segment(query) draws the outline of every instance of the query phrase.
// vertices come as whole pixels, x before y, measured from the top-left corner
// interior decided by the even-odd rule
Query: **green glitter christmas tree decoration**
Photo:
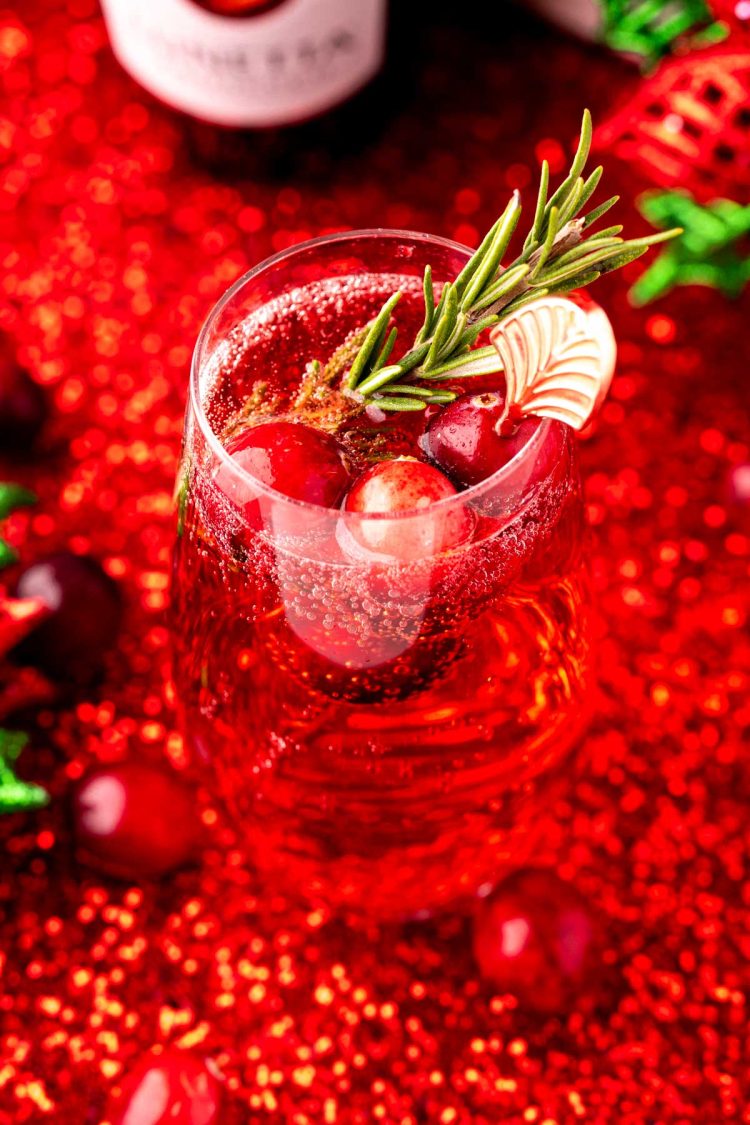
[[[0,521],[5,519],[18,508],[32,505],[37,500],[33,493],[19,485],[7,482],[0,482]],[[0,569],[17,561],[17,555],[13,548],[0,536]]]
[[[41,786],[18,779],[15,770],[15,762],[29,740],[24,733],[0,729],[0,814],[31,810],[41,808],[49,802],[49,796]]]
[[[24,733],[10,731],[0,728],[0,814],[38,809],[49,802],[48,794],[41,786],[21,780],[15,772],[15,762],[29,739]],[[33,493],[19,485],[7,482],[0,482],[0,522],[19,508],[29,506],[37,500]],[[12,547],[0,536],[0,569],[16,561],[17,555]]]
[[[708,205],[700,205],[691,197],[681,192],[647,193],[637,204],[642,214],[657,228],[666,228],[678,224],[685,231],[680,239],[666,244],[658,257],[631,290],[630,297],[635,305],[645,305],[680,285],[701,285],[713,287],[730,297],[738,297],[750,280],[750,257],[740,252],[737,244],[750,233],[750,208],[729,200],[718,200]]]
[[[689,34],[692,36],[691,46],[718,42],[726,37],[727,29],[725,25],[715,21],[705,0],[601,0],[604,23],[603,40],[613,50],[626,54],[640,56],[646,66],[651,66],[670,53],[676,41]]]

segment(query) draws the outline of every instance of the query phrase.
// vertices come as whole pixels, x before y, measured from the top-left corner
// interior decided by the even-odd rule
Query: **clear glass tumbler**
[[[180,520],[174,560],[173,617],[175,679],[186,737],[206,767],[245,836],[251,862],[277,886],[310,901],[384,917],[416,916],[469,895],[544,849],[551,805],[569,770],[570,753],[588,718],[589,643],[580,486],[573,434],[561,423],[545,420],[511,462],[486,481],[420,512],[363,516],[291,500],[249,476],[226,451],[225,443],[258,409],[276,417],[288,410],[310,358],[329,356],[354,328],[368,320],[397,286],[405,293],[397,311],[405,335],[421,316],[421,275],[429,262],[437,285],[457,275],[471,251],[450,241],[411,232],[372,230],[321,238],[280,253],[256,267],[231,288],[210,314],[195,348],[178,495]],[[450,550],[440,551],[441,527],[470,518],[472,537]]]

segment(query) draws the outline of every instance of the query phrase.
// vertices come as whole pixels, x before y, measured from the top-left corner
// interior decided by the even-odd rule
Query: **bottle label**
[[[222,15],[212,10],[209,0],[101,0],[113,50],[124,68],[148,90],[169,104],[195,116],[228,126],[271,126],[303,120],[344,100],[375,75],[383,61],[387,0],[279,0],[274,4],[247,4],[245,14]]]

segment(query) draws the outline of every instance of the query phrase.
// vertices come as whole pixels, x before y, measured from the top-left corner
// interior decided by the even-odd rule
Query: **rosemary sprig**
[[[566,178],[550,197],[549,163],[543,161],[533,222],[519,255],[506,266],[501,265],[521,219],[520,195],[515,191],[506,208],[454,281],[445,283],[436,304],[431,269],[427,265],[424,276],[424,321],[409,350],[396,362],[390,362],[398,331],[390,326],[392,313],[402,295],[399,291],[388,298],[377,317],[364,329],[364,339],[344,378],[344,394],[362,403],[371,403],[386,411],[421,411],[429,404],[451,402],[459,393],[438,385],[443,382],[501,372],[502,364],[494,347],[474,347],[480,335],[524,304],[547,294],[561,295],[588,284],[643,255],[653,245],[683,233],[679,228],[632,240],[620,238],[622,227],[614,225],[593,234],[589,229],[619,201],[616,195],[583,215],[584,210],[599,184],[604,169],[600,166],[584,179],[592,141],[591,114],[584,110],[579,144]]]

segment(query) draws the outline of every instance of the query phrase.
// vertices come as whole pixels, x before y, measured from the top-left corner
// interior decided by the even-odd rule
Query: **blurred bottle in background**
[[[407,102],[416,71],[414,40],[428,0],[412,0],[406,5],[383,0],[101,0],[113,51],[126,71],[156,98],[182,112],[186,153],[218,176],[246,176],[284,181],[299,175],[309,178],[330,176],[332,161],[355,156],[381,135]]]
[[[526,0],[527,6],[558,26],[583,39],[597,41],[602,38],[604,31],[604,15],[603,6],[600,0]]]
[[[385,45],[387,0],[101,0],[113,51],[129,74],[161,101],[205,122],[237,128],[268,128],[304,122],[342,103],[371,80],[382,67]]]

